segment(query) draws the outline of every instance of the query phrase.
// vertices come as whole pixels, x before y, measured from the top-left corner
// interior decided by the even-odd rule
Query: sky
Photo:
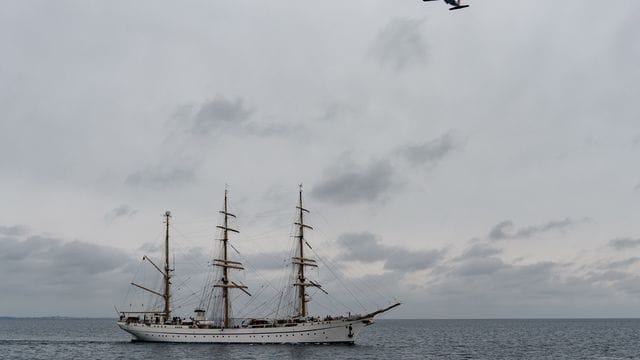
[[[121,307],[144,254],[159,259],[165,210],[172,211],[172,232],[179,265],[189,256],[206,264],[206,250],[214,241],[225,187],[241,233],[232,240],[240,258],[268,278],[286,259],[300,182],[313,229],[308,240],[330,266],[314,273],[338,299],[345,296],[344,281],[372,302],[362,307],[372,310],[398,300],[404,304],[386,317],[424,318],[637,317],[640,301],[640,173],[636,162],[640,154],[640,2],[526,1],[469,0],[467,9],[451,12],[443,2],[368,0],[310,2],[277,0],[265,2],[241,1],[4,1],[0,6],[0,284],[0,316],[114,316],[113,305]],[[238,274],[255,289],[262,280]],[[311,304],[311,313],[324,313],[324,309]],[[345,279],[331,281],[335,271]]]

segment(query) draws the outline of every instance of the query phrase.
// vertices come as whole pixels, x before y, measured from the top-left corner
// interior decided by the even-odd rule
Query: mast
[[[144,286],[131,282],[132,285],[163,298],[164,302],[164,310],[163,308],[164,321],[169,321],[171,313],[170,306],[171,292],[170,294],[171,276],[171,271],[174,271],[170,267],[169,238],[169,232],[171,213],[170,211],[166,211],[164,215],[165,219],[164,223],[166,224],[164,251],[164,269],[162,269],[151,260],[148,256],[144,255],[142,259],[148,261],[156,270],[163,275],[164,291],[162,292],[150,289]],[[157,313],[155,310],[153,313]]]
[[[247,286],[237,284],[234,282],[229,280],[228,269],[236,269],[243,270],[242,264],[239,262],[229,260],[228,251],[229,232],[239,233],[239,231],[229,227],[228,220],[229,217],[235,217],[235,215],[228,212],[228,194],[226,189],[225,192],[223,210],[219,212],[224,215],[223,226],[216,226],[223,230],[223,236],[220,240],[222,243],[222,259],[214,259],[213,266],[218,266],[223,268],[223,275],[220,283],[213,286],[222,288],[224,313],[223,316],[223,327],[228,329],[230,321],[230,312],[229,289],[232,288],[237,288],[250,295],[246,290]]]
[[[299,220],[294,224],[298,226],[298,235],[296,235],[298,242],[297,246],[298,250],[297,256],[293,258],[292,263],[297,265],[297,282],[293,285],[298,287],[298,316],[302,318],[306,318],[308,313],[307,308],[307,302],[309,301],[306,294],[306,287],[314,287],[321,288],[320,285],[312,281],[307,281],[305,274],[305,267],[308,266],[317,267],[316,261],[313,259],[304,257],[304,245],[311,247],[306,241],[304,237],[304,229],[313,229],[311,226],[304,224],[304,213],[309,213],[309,211],[303,207],[302,192],[302,183],[299,186],[299,202],[297,208],[299,212]]]
[[[166,211],[164,215],[165,217],[166,230],[165,237],[165,249],[164,253],[165,257],[164,278],[164,292],[163,296],[164,300],[164,311],[165,321],[170,320],[170,275],[169,256],[170,258],[169,249],[169,228],[171,215],[170,211]]]

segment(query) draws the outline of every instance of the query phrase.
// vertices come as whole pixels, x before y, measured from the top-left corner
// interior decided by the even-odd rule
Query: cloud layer
[[[362,232],[360,233],[346,233],[339,236],[337,242],[345,251],[340,259],[346,261],[361,261],[367,263],[381,261],[385,270],[408,272],[422,270],[433,267],[438,261],[442,259],[443,252],[435,250],[424,250],[414,251],[398,246],[393,246],[385,245],[380,237],[368,232]]]
[[[510,220],[506,220],[494,226],[490,231],[488,237],[493,240],[522,239],[526,239],[543,234],[556,231],[564,231],[580,223],[590,222],[590,219],[586,218],[581,220],[573,220],[569,218],[567,218],[560,220],[553,220],[543,224],[533,225],[516,229],[513,222]]]
[[[338,164],[330,166],[325,172],[325,176],[321,183],[316,186],[311,193],[315,198],[336,204],[371,203],[385,199],[385,197],[393,188],[400,189],[403,184],[399,172],[403,171],[414,172],[416,166],[432,167],[440,162],[459,146],[457,137],[454,131],[450,131],[438,137],[422,143],[411,143],[391,151],[382,159],[372,161],[366,165],[354,164],[348,156],[344,155],[337,160]],[[405,162],[410,165],[407,169],[402,167],[397,162]]]
[[[386,161],[377,161],[361,168],[349,168],[341,170],[337,173],[333,173],[320,184],[313,189],[311,195],[317,198],[330,202],[338,204],[343,204],[365,202],[372,202],[381,199],[390,190],[394,183],[393,177],[394,173],[394,169],[390,163]]]
[[[77,240],[67,241],[46,236],[22,232],[19,237],[9,236],[0,236],[0,271],[11,276],[3,277],[2,286],[14,290],[6,292],[1,315],[37,316],[42,315],[74,315],[83,313],[87,315],[103,315],[108,313],[108,309],[121,300],[129,277],[133,260],[127,252],[108,246],[103,246]],[[44,304],[54,304],[49,307]],[[32,312],[26,312],[29,307]]]

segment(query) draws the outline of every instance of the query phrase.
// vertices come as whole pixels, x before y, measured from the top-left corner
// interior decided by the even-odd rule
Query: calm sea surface
[[[131,343],[129,335],[116,328],[114,319],[0,319],[0,359],[252,359],[321,359],[326,360],[349,359],[640,359],[640,319],[556,320],[381,320],[361,333],[355,345],[231,345]]]

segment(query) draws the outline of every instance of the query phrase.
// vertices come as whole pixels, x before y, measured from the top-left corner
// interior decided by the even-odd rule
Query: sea
[[[216,359],[318,359],[327,360],[350,359],[574,359],[640,359],[640,319],[554,319],[508,320],[379,320],[361,333],[354,345],[294,345],[176,344],[131,342],[128,334],[116,327],[114,319],[2,318],[0,322],[0,359]]]

